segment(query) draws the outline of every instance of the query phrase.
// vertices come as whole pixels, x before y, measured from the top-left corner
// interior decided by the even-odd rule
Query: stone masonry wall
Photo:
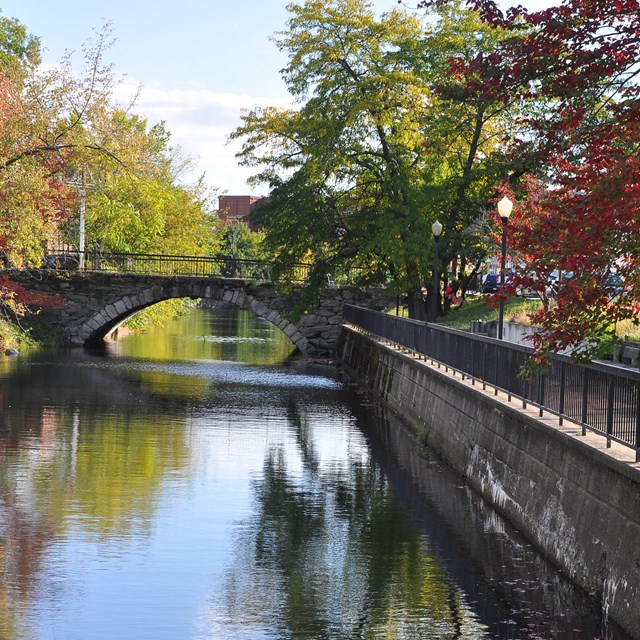
[[[63,302],[61,306],[43,310],[36,316],[26,318],[26,323],[46,328],[66,344],[79,346],[101,340],[134,313],[151,305],[172,298],[198,298],[223,301],[239,308],[249,310],[280,328],[303,354],[325,356],[334,354],[342,320],[342,309],[346,302],[378,310],[384,309],[390,302],[390,298],[384,289],[356,290],[352,288],[329,288],[322,293],[317,307],[302,315],[297,310],[300,304],[300,289],[295,289],[289,294],[281,294],[271,285],[261,285],[239,279],[206,277],[152,276],[100,273],[62,273],[44,270],[27,273],[13,272],[11,277],[30,291],[59,296]]]

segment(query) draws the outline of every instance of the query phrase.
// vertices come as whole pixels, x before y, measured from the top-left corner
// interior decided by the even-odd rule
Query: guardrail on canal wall
[[[451,375],[451,369],[439,368],[409,351],[405,352],[366,335],[352,327],[344,326],[339,341],[338,354],[347,371],[414,427],[417,435],[459,472],[465,475],[469,483],[496,507],[552,561],[584,589],[601,597],[604,610],[634,637],[640,638],[640,466],[631,450],[614,442],[610,449],[605,446],[605,438],[587,431],[584,436],[582,426],[549,414],[541,417],[538,408],[517,402],[506,392],[484,388],[469,377]]]
[[[640,462],[640,371],[596,363],[579,363],[566,356],[552,355],[544,372],[525,380],[518,375],[532,352],[531,347],[477,335],[468,332],[391,315],[352,305],[344,305],[344,320],[372,334],[388,340],[421,356],[428,357],[482,384],[491,386],[521,400],[524,408],[530,403],[538,407],[540,418],[546,410],[560,417],[560,425],[565,418],[581,424],[583,436],[588,429],[605,437],[607,448],[614,441],[634,449],[636,462]]]

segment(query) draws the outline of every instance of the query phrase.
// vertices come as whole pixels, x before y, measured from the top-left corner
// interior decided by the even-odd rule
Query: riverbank
[[[9,322],[5,317],[0,320],[0,352],[11,356],[34,343],[29,336],[29,334],[22,330],[18,324]]]
[[[522,410],[508,399],[455,377],[414,357],[372,340],[344,326],[339,345],[339,356],[347,372],[413,427],[419,441],[434,449],[569,577],[587,591],[601,598],[603,610],[635,637],[640,637],[640,612],[635,605],[640,599],[640,559],[636,542],[640,537],[640,464],[633,462],[632,450],[619,451],[617,445],[605,450],[606,439],[595,436],[581,436],[581,430],[565,422],[561,428],[554,417],[539,418],[537,410]]]

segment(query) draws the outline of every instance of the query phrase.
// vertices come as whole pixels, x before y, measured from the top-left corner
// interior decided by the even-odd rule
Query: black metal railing
[[[42,268],[56,270],[80,270],[90,272],[128,273],[142,275],[169,275],[203,277],[210,276],[272,282],[272,265],[264,261],[239,259],[223,255],[213,256],[191,256],[132,253],[110,253],[67,251],[57,251],[47,254]],[[308,279],[311,265],[301,263],[294,266],[286,272],[287,282],[302,283]]]
[[[528,404],[536,406],[541,417],[545,411],[558,415],[561,425],[565,418],[581,425],[583,435],[589,430],[607,438],[607,448],[614,441],[635,449],[636,461],[640,461],[640,371],[596,363],[578,363],[565,356],[554,355],[546,371],[525,380],[518,375],[532,353],[531,348],[480,335],[347,305],[344,309],[344,320],[369,333],[389,341],[445,366],[478,383],[506,393],[521,400],[524,408]]]

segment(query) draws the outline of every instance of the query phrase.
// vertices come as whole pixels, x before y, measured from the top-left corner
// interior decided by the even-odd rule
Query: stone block
[[[263,317],[264,317],[268,314],[269,310],[265,305],[265,304],[261,302],[257,302],[259,303],[255,306],[254,310],[258,316]]]
[[[299,326],[306,326],[315,325],[322,321],[322,318],[315,314],[309,314],[304,316],[300,319]]]
[[[325,322],[324,323],[311,326],[299,325],[301,330],[307,335],[310,335],[316,333],[320,333],[323,331],[327,330],[328,326]]]
[[[273,324],[277,325],[282,319],[280,315],[277,311],[273,310],[267,315],[266,319]]]
[[[330,351],[330,343],[320,338],[309,339],[310,343],[317,352],[324,353]]]
[[[297,330],[296,326],[292,324],[288,324],[283,330],[283,331],[287,337],[291,338],[291,336],[295,334]]]
[[[622,352],[621,358],[621,362],[630,366],[634,367],[638,366],[638,362],[640,357],[640,347],[630,346],[625,346]]]

